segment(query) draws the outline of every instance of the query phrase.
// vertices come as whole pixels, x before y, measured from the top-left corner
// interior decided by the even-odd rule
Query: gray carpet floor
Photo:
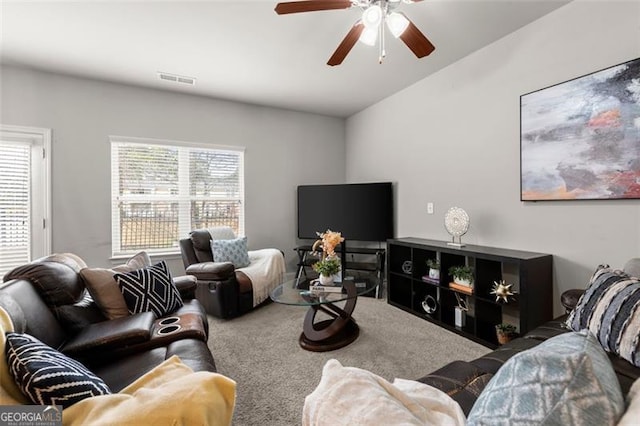
[[[210,335],[208,344],[214,356],[218,372],[237,381],[237,396],[234,417],[234,426],[261,426],[300,425],[305,396],[312,392],[320,381],[322,368],[327,360],[335,358],[344,365],[366,369],[390,381],[395,378],[414,379],[421,377],[454,360],[470,360],[487,353],[489,349],[387,304],[385,300],[362,297],[357,300],[354,316],[360,328],[360,336],[351,345],[331,352],[317,353],[306,351],[299,347],[298,340],[307,308],[270,303],[233,320],[222,320],[209,316]]]

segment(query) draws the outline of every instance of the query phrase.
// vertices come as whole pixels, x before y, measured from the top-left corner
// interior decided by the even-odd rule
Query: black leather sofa
[[[564,326],[567,315],[565,315],[546,323],[523,336],[515,339],[487,354],[470,362],[460,361],[454,361],[439,369],[417,380],[437,388],[447,393],[459,404],[466,415],[470,412],[476,400],[487,384],[505,362],[518,353],[534,347],[550,338],[571,331]],[[633,382],[640,377],[640,368],[634,366],[627,361],[613,354],[608,354],[619,381],[623,395],[627,395]],[[575,304],[580,291],[573,291],[573,296],[564,295],[563,300],[571,301]],[[572,306],[567,305],[564,307],[570,310]]]
[[[550,338],[571,331],[565,326],[566,314],[538,327],[525,335],[509,342],[490,353],[470,362],[460,361],[455,361],[417,380],[443,390],[459,403],[467,416],[476,400],[489,381],[505,362],[518,353],[534,347]],[[613,368],[616,373],[623,395],[627,395],[631,386],[640,376],[640,368],[614,354],[608,353]],[[560,301],[568,314],[577,306],[584,289],[570,289],[562,293]],[[632,258],[624,265],[623,270],[630,275],[636,277],[640,276],[640,258]]]
[[[461,361],[455,361],[417,380],[437,388],[445,392],[458,402],[466,415],[470,412],[473,405],[488,382],[504,363],[516,354],[533,347],[552,337],[570,331],[563,326],[565,317],[561,317],[539,327],[522,337],[515,339],[493,351],[481,357],[469,362]],[[640,368],[634,366],[627,361],[612,354],[609,354],[614,369],[618,377],[623,394],[626,395],[634,381],[640,377]]]
[[[8,280],[0,285],[0,306],[9,314],[16,332],[29,334],[57,350],[81,362],[94,373],[104,380],[113,392],[117,392],[173,355],[179,356],[181,360],[195,371],[216,371],[213,357],[207,346],[208,328],[206,313],[197,300],[192,299],[195,283],[190,279],[181,280],[177,285],[184,300],[183,307],[164,318],[156,318],[152,312],[146,312],[108,321],[93,303],[87,303],[84,284],[78,271],[68,262],[59,260],[65,256],[56,255],[39,260],[6,275]]]

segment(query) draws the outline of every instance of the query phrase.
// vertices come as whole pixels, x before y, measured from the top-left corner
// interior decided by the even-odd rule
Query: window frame
[[[178,214],[178,240],[187,236],[191,230],[192,215],[190,208],[191,201],[202,200],[202,197],[190,196],[190,181],[188,165],[188,149],[215,151],[230,151],[239,153],[240,171],[238,186],[240,195],[238,199],[239,207],[238,236],[244,236],[245,222],[245,197],[244,160],[245,147],[236,146],[151,138],[110,135],[109,139],[111,150],[111,218],[112,242],[111,247],[112,259],[126,257],[134,253],[138,250],[122,251],[121,242],[120,213],[117,202],[121,201],[118,185],[119,177],[118,161],[115,161],[114,144],[134,144],[144,146],[168,147],[178,149],[178,195],[168,195],[162,199],[178,203],[178,208],[180,212],[189,211],[188,215]],[[180,254],[179,245],[174,249],[165,248],[155,249],[144,249],[151,255],[173,255]],[[152,195],[128,196],[127,201],[141,200],[141,202],[158,201],[158,198]],[[187,224],[180,220],[186,217],[190,218]],[[187,168],[182,167],[186,164]]]
[[[29,261],[51,254],[52,246],[52,225],[51,162],[52,130],[48,128],[0,124],[0,139],[10,142],[30,144],[31,161],[30,168],[30,233]]]

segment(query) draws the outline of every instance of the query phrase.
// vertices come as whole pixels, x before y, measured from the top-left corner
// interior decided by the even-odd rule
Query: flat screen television
[[[318,185],[302,185],[297,188],[297,199],[298,239],[317,239],[317,232],[323,232],[328,229],[339,232],[348,240],[363,241],[385,241],[389,238],[393,238],[394,218],[392,182],[375,183]]]

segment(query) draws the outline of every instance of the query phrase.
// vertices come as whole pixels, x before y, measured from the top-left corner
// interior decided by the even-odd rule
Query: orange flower
[[[342,237],[340,232],[334,232],[329,229],[322,234],[318,233],[317,234],[321,239],[316,241],[313,245],[312,249],[314,253],[319,246],[323,251],[322,257],[323,261],[326,257],[335,257],[335,249],[337,245],[344,241],[344,238]]]

